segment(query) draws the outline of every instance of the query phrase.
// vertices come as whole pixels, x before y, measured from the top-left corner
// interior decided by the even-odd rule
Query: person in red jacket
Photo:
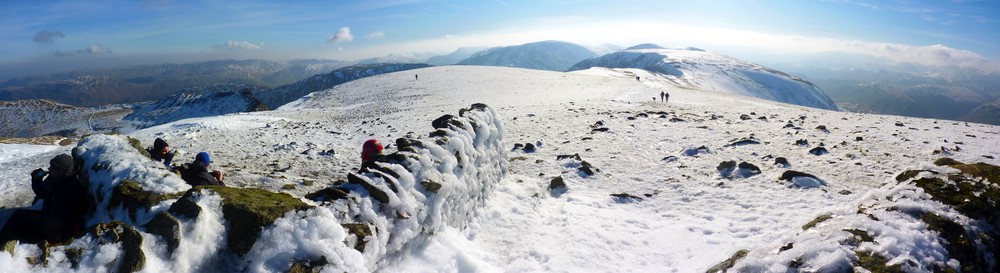
[[[369,168],[373,169],[377,167],[374,162],[378,159],[382,157],[383,145],[376,139],[370,139],[363,144],[361,153],[362,163],[359,172]]]

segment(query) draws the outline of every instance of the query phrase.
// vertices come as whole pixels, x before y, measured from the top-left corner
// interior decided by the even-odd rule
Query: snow
[[[348,202],[318,203],[316,208],[289,214],[264,229],[250,253],[235,260],[220,260],[225,221],[219,212],[181,221],[186,234],[175,256],[166,258],[163,243],[146,234],[147,272],[247,271],[280,272],[293,260],[327,259],[326,271],[431,272],[702,272],[744,248],[751,252],[734,267],[751,271],[785,272],[791,260],[801,259],[803,272],[849,267],[856,250],[871,251],[916,271],[927,271],[942,260],[947,252],[936,234],[906,210],[929,211],[963,224],[972,221],[934,200],[910,182],[897,183],[893,177],[907,169],[931,169],[947,174],[957,170],[928,164],[939,157],[933,151],[947,146],[957,161],[1000,164],[996,144],[1000,128],[983,124],[829,111],[676,84],[676,80],[635,69],[593,69],[569,73],[477,66],[444,66],[387,74],[345,83],[327,91],[316,92],[273,111],[182,120],[128,134],[147,143],[160,136],[182,153],[177,162],[191,160],[197,151],[209,151],[231,186],[264,188],[300,196],[329,186],[357,169],[361,142],[378,137],[393,153],[396,137],[419,136],[428,144],[400,165],[382,165],[401,176],[361,175],[364,180],[390,194],[384,205],[359,186]],[[148,179],[143,188],[171,191],[187,189],[158,164],[142,158],[119,136],[93,136],[79,145],[88,159],[110,163],[111,169],[89,173],[113,184],[127,177]],[[432,119],[484,102],[490,110],[467,112],[462,124],[473,131],[449,130],[444,145],[427,139]],[[12,270],[37,271],[23,260],[39,249],[20,244],[14,257],[0,251],[0,264]],[[344,223],[367,223],[374,232],[362,253],[352,248],[355,237],[337,226]],[[715,168],[723,161],[748,162],[762,169],[760,174],[726,178]],[[102,270],[98,265],[119,253],[105,244],[82,270]],[[853,236],[843,229],[863,229],[875,239],[852,247],[840,243]],[[141,223],[168,203],[133,218],[113,213],[101,216]],[[579,160],[555,158],[573,153],[599,170],[593,175],[582,174]],[[816,175],[819,179],[794,178],[791,182],[777,180],[788,169]],[[218,197],[207,193],[197,202],[208,211],[218,211]],[[567,189],[550,193],[549,180],[562,176]],[[517,143],[540,144],[533,153],[510,149]],[[443,187],[435,194],[423,187],[422,181],[440,181]],[[48,161],[34,160],[35,165],[19,171],[26,186],[28,169],[45,167]],[[823,214],[832,217],[805,231],[802,226]],[[669,103],[650,101],[664,90],[671,94]],[[807,152],[821,143],[830,153],[817,156]],[[792,163],[787,168],[772,164],[779,155]],[[601,120],[608,132],[593,132],[590,126]],[[760,144],[728,145],[753,136]],[[56,263],[47,270],[69,271],[64,263]],[[861,207],[880,221],[856,213]],[[798,139],[808,139],[810,146],[794,145]],[[813,129],[823,124],[830,133]],[[795,248],[777,251],[790,242]],[[636,197],[612,197],[622,192]]]

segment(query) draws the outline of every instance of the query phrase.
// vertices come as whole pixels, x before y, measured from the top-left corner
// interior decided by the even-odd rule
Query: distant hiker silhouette
[[[661,91],[660,96],[661,101],[664,101],[665,100],[664,96],[665,98],[665,94],[666,93],[662,92]]]
[[[668,102],[669,100],[669,93],[664,92],[664,102]]]
[[[639,81],[640,81],[640,77],[638,76],[636,76],[636,80]]]
[[[415,74],[415,80],[419,80],[419,75]]]

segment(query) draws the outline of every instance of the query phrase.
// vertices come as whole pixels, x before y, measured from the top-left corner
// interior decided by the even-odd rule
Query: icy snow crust
[[[660,77],[679,87],[707,90],[713,90],[824,109],[837,110],[837,106],[825,93],[812,83],[770,68],[698,49],[633,49],[608,54],[581,62],[569,69],[569,71],[583,70],[594,67],[615,68],[635,68],[658,73]]]
[[[219,214],[181,220],[185,236],[175,257],[165,258],[165,243],[144,232],[147,272],[239,271],[272,272],[285,271],[290,261],[327,257],[325,271],[434,272],[702,272],[746,248],[750,254],[736,262],[734,270],[786,272],[794,259],[802,262],[798,270],[819,271],[849,268],[857,250],[871,251],[910,271],[928,271],[935,265],[957,268],[956,262],[943,260],[947,252],[938,234],[904,211],[921,210],[978,228],[952,209],[934,201],[909,181],[896,182],[894,176],[907,169],[930,169],[946,174],[958,171],[929,164],[943,155],[960,161],[998,164],[998,126],[904,117],[835,112],[680,85],[678,79],[638,69],[591,69],[570,73],[492,67],[444,66],[387,74],[355,81],[309,95],[274,111],[182,120],[129,134],[148,143],[161,136],[182,152],[176,162],[190,161],[198,151],[211,151],[217,167],[227,172],[228,185],[282,191],[298,196],[327,187],[358,168],[361,143],[375,137],[388,144],[410,132],[421,137],[430,130],[430,120],[476,103],[490,104],[492,111],[468,113],[467,127],[476,119],[475,133],[458,130],[447,133],[448,143],[438,145],[424,136],[427,147],[401,165],[381,165],[401,175],[395,179],[367,173],[362,178],[391,195],[386,205],[370,198],[360,189],[350,195],[351,202],[313,203],[317,208],[291,213],[265,228],[252,250],[244,257],[224,259],[225,220]],[[15,271],[70,271],[67,264],[60,262],[45,269],[28,265],[23,258],[38,254],[37,246],[19,245],[15,255],[0,252],[0,265]],[[759,167],[762,173],[744,178],[724,178],[717,168],[724,161],[749,162]],[[351,247],[359,238],[340,229],[340,223],[368,223],[374,230],[361,253]],[[97,249],[80,271],[96,270],[120,254],[115,246],[87,246]],[[123,159],[134,160],[120,137],[104,137],[84,142],[94,157],[99,146],[115,147]],[[143,163],[120,168],[122,175],[159,174],[156,166]],[[840,243],[852,235],[843,229],[866,230],[874,240],[851,246]],[[819,181],[777,180],[786,169],[817,175]],[[218,197],[206,191],[197,203],[208,211],[218,211]],[[431,194],[419,182],[463,180]],[[598,170],[591,176],[579,170],[581,160],[556,156],[575,154]],[[557,176],[564,178],[566,189],[548,191],[549,182]],[[536,151],[511,150],[515,143],[533,143]],[[669,103],[651,101],[663,90],[671,94]],[[802,227],[823,214],[831,217],[806,230]],[[807,151],[822,144],[830,153],[816,156]],[[759,144],[729,145],[752,136]],[[778,156],[788,158],[789,167],[772,164]],[[153,212],[145,212],[132,219],[137,225]],[[880,221],[857,213],[860,206]],[[27,185],[27,174],[23,179],[6,182]],[[808,146],[795,145],[799,139],[808,140]],[[108,217],[125,217],[111,209]],[[777,251],[792,242],[794,248]],[[165,210],[167,203],[150,210]]]

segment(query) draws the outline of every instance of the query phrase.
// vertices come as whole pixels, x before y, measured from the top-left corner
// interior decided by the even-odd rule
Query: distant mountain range
[[[292,83],[316,74],[326,72],[345,65],[344,61],[328,60],[295,60],[287,62],[279,62],[263,60],[219,60],[194,63],[149,65],[102,69],[87,69],[66,73],[43,75],[11,79],[0,83],[0,100],[8,101],[38,99],[45,99],[65,104],[85,107],[111,104],[128,103],[161,99],[188,88],[224,83],[245,84],[270,87]]]
[[[558,41],[544,41],[520,45],[494,48],[479,52],[458,63],[460,65],[474,65],[499,66],[558,71],[565,71],[580,61],[598,56],[595,52],[582,46],[570,43]]]
[[[123,104],[94,107],[79,107],[62,104],[46,100],[23,100],[10,102],[0,101],[0,137],[5,138],[13,137],[26,138],[48,135],[57,135],[67,137],[76,137],[87,134],[128,131],[145,128],[174,121],[188,118],[223,115],[231,113],[267,110],[266,106],[252,95],[253,86],[233,84],[218,84],[196,90],[189,89],[160,100],[129,105]]]
[[[582,61],[571,67],[570,71],[589,69],[593,67],[641,69],[660,74],[677,86],[709,90],[714,90],[823,109],[835,110],[839,109],[832,99],[813,83],[764,66],[709,52],[697,48],[675,49],[667,49],[651,44],[643,44],[629,49]]]
[[[1000,125],[1000,113],[989,109],[996,109],[996,103],[1000,98],[1000,73],[985,73],[977,70],[953,67],[934,67],[905,63],[898,63],[891,60],[870,55],[849,53],[821,53],[776,61],[772,61],[772,65],[794,73],[808,79],[824,89],[830,97],[841,103],[849,111],[867,112],[917,117],[958,120]]]

